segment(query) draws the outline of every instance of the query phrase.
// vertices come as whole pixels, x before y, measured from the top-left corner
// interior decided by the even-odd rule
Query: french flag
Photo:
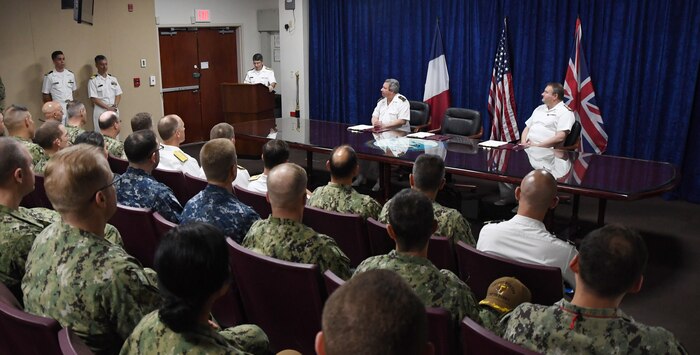
[[[430,60],[428,64],[428,68],[425,85],[424,96],[424,101],[430,105],[430,129],[436,129],[441,127],[444,114],[447,109],[450,105],[449,84],[449,77],[443,48],[441,34],[439,28],[439,24],[436,24],[435,34],[433,40]]]

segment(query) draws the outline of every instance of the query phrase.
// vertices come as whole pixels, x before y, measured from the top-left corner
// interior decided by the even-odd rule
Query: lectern
[[[235,127],[237,123],[274,118],[274,94],[270,93],[268,88],[261,84],[222,83],[222,102],[223,106],[224,120]],[[236,140],[237,155],[259,158],[261,154],[261,144],[258,142],[249,142],[241,140]]]

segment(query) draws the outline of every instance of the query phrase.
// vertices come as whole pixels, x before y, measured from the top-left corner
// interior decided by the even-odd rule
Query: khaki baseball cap
[[[513,277],[502,277],[493,281],[490,285],[487,291],[487,295],[485,299],[479,302],[480,305],[486,305],[495,309],[503,313],[509,312],[520,304],[522,303],[531,301],[531,292],[526,286],[517,279]]]

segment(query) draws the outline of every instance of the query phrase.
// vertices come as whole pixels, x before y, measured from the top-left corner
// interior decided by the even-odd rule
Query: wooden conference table
[[[307,151],[307,171],[311,171],[312,156],[314,152],[328,153],[338,145],[347,144],[353,147],[361,159],[376,161],[383,165],[382,184],[387,198],[390,172],[389,166],[411,166],[419,154],[428,153],[442,156],[448,173],[487,180],[518,184],[527,173],[534,169],[547,169],[557,178],[559,191],[574,194],[574,216],[578,213],[578,196],[587,196],[599,199],[598,214],[598,224],[603,225],[607,200],[621,200],[630,201],[659,195],[672,189],[680,181],[677,169],[670,163],[535,147],[525,148],[510,145],[504,148],[486,148],[479,146],[477,140],[456,136],[444,141],[410,138],[405,137],[405,133],[395,130],[378,133],[349,131],[347,124],[333,122],[293,118],[279,118],[235,123],[235,138],[263,142],[275,138],[287,141],[291,148]]]

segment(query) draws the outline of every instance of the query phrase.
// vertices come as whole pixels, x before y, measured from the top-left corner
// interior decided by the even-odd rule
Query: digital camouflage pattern
[[[114,185],[117,193],[117,199],[118,203],[129,207],[150,208],[162,215],[166,219],[174,223],[179,223],[182,207],[169,187],[153,178],[152,176],[141,169],[134,168],[130,166],[125,173],[115,178],[116,181]]]
[[[483,327],[488,329],[494,333],[498,335],[502,335],[502,329],[499,322],[505,314],[487,305],[480,305],[479,316]]]
[[[460,240],[472,246],[476,246],[476,241],[472,233],[469,222],[465,219],[459,211],[445,207],[434,201],[433,204],[434,215],[438,225],[435,235],[447,237],[454,246]],[[392,199],[386,202],[381,211],[378,221],[385,224],[389,224],[388,217],[389,209]]]
[[[377,219],[382,207],[379,203],[370,196],[361,194],[357,192],[350,186],[330,182],[325,186],[316,188],[306,205],[330,211],[342,213],[357,214],[366,219],[370,217]]]
[[[225,189],[214,185],[209,184],[207,187],[196,195],[185,204],[180,220],[181,224],[198,221],[212,224],[222,230],[225,236],[233,238],[239,245],[254,222],[260,219],[259,215],[250,207],[238,200],[236,196]]]
[[[50,225],[37,236],[27,257],[26,272],[22,281],[25,309],[29,313],[56,319],[63,327],[70,327],[96,353],[116,353],[142,317],[158,307],[160,300],[157,288],[156,273],[152,270],[143,268],[136,259],[126,253],[123,248],[95,235],[59,221]]]
[[[362,262],[357,268],[354,275],[374,269],[382,269],[395,271],[409,284],[427,307],[440,307],[449,311],[456,322],[460,322],[464,317],[468,317],[480,323],[478,313],[479,309],[470,288],[453,273],[448,270],[440,270],[426,258],[398,253],[393,249],[390,253],[371,257]]]
[[[341,250],[333,239],[326,235],[318,233],[299,222],[288,219],[283,219],[270,216],[266,219],[255,222],[243,240],[242,246],[260,254],[283,260],[292,262],[314,264],[319,266],[321,273],[330,270],[345,281],[351,276],[349,259]]]
[[[119,158],[125,159],[123,142],[103,134],[105,145],[105,147],[110,155]]]
[[[686,354],[687,352],[673,334],[660,327],[648,326],[637,322],[618,309],[598,309],[578,307],[563,299],[551,306],[547,306],[525,303],[516,308],[503,319],[504,339],[538,352],[557,354],[561,353],[580,354]]]
[[[50,159],[49,155],[44,154],[41,158],[34,166],[33,170],[35,174],[44,175],[44,172],[47,164]]]
[[[37,165],[42,159],[45,155],[43,148],[29,140],[15,136],[14,137],[16,140],[24,145],[28,150],[32,158],[32,164]]]
[[[154,311],[143,318],[126,341],[120,352],[121,355],[156,354],[186,354],[197,355],[220,354],[234,355],[245,354],[269,354],[269,341],[262,329],[254,325],[242,325],[217,331],[210,327],[202,326],[195,331],[184,333],[177,333],[171,330],[159,319],[158,311]]]
[[[71,144],[74,144],[76,137],[85,132],[85,130],[81,128],[69,125],[66,125],[65,127],[67,131],[68,139]]]

